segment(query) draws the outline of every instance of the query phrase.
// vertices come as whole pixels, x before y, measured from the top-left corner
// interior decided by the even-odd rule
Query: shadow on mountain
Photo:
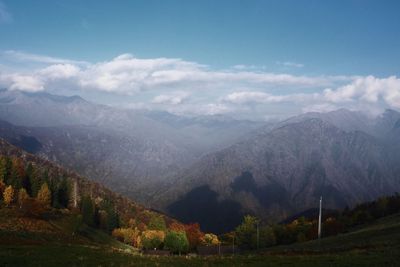
[[[42,145],[35,137],[29,136],[21,135],[16,138],[14,138],[9,142],[16,146],[30,153],[34,154],[40,151],[42,147]]]
[[[286,189],[282,186],[276,183],[271,183],[267,185],[261,186],[257,186],[255,181],[251,172],[245,171],[239,176],[235,178],[231,185],[232,190],[237,193],[238,192],[245,192],[252,193],[262,206],[267,208],[274,204],[278,204],[285,207],[289,206],[288,199],[288,195]]]
[[[240,204],[234,201],[227,200],[219,201],[218,199],[218,195],[215,191],[211,190],[207,184],[193,189],[179,200],[171,204],[168,208],[169,213],[185,223],[198,222],[201,226],[203,231],[217,233],[227,232],[232,230],[241,223],[243,217]]]
[[[323,203],[325,203],[325,206],[332,207],[344,208],[348,204],[346,201],[345,197],[341,191],[330,185],[326,186],[322,186],[316,190],[315,191],[313,195],[314,197],[318,198],[323,195]]]

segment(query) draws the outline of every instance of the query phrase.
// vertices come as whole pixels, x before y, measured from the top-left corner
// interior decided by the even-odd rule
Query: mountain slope
[[[119,215],[123,223],[127,223],[132,218],[140,218],[140,221],[148,221],[151,216],[156,215],[162,216],[168,225],[174,222],[179,223],[176,220],[162,214],[149,210],[125,197],[115,193],[99,183],[94,182],[56,164],[44,159],[28,153],[12,145],[0,138],[0,156],[4,156],[12,158],[17,158],[22,160],[24,164],[31,163],[36,168],[43,172],[47,172],[49,177],[67,177],[69,182],[76,190],[76,201],[78,204],[83,196],[87,195],[99,202],[103,200],[111,201]],[[71,195],[71,202],[73,202],[73,198]],[[70,194],[75,195],[73,191]]]
[[[230,205],[236,205],[242,208],[225,216],[237,217],[245,213],[254,213],[265,219],[275,221],[316,206],[320,195],[324,196],[325,208],[337,208],[374,198],[380,195],[393,193],[400,188],[399,173],[397,169],[399,157],[390,153],[384,142],[361,131],[345,131],[323,120],[315,118],[307,118],[298,122],[290,123],[272,130],[255,132],[251,137],[226,149],[206,156],[177,177],[170,189],[166,192],[160,192],[160,197],[155,198],[157,203],[167,203],[163,208],[184,221],[189,220],[193,217],[192,209],[197,206],[195,218],[201,218],[201,212],[208,212],[208,205],[204,210],[192,195],[199,190],[214,194],[215,202],[231,201]],[[206,227],[215,231],[232,229],[233,224],[228,223],[221,227],[216,220],[212,222],[198,220]],[[220,211],[228,212],[222,205]],[[213,204],[216,209],[220,206]]]
[[[190,165],[203,154],[220,149],[229,145],[243,135],[261,125],[255,122],[230,120],[225,118],[204,117],[201,119],[185,118],[166,113],[125,110],[91,103],[77,96],[69,97],[52,95],[47,93],[28,93],[17,91],[0,90],[0,117],[3,121],[0,125],[0,137],[6,138],[10,142],[42,157],[56,162],[74,170],[94,180],[105,184],[115,190],[141,202],[146,202],[148,195],[154,192],[165,177],[170,176]]]

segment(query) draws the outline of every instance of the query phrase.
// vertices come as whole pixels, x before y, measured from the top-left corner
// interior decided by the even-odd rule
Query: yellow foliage
[[[143,232],[142,233],[142,239],[148,239],[148,240],[157,238],[158,239],[162,242],[164,242],[165,236],[165,232],[160,230],[147,230]]]
[[[206,245],[216,245],[220,244],[220,242],[218,238],[215,234],[209,233],[206,234],[202,237],[201,242]]]
[[[11,204],[13,202],[14,198],[14,190],[12,186],[11,185],[9,186],[4,190],[3,197],[4,202],[6,205],[7,206]]]
[[[49,207],[51,204],[51,192],[47,184],[48,183],[44,183],[39,191],[37,195],[37,200],[46,207]]]
[[[20,207],[21,209],[23,205],[29,198],[29,196],[25,189],[26,188],[22,188],[19,190],[18,197],[18,203]]]
[[[136,227],[135,229],[129,228],[117,228],[113,230],[112,235],[114,237],[120,241],[131,245],[137,247],[138,247],[138,243],[140,243],[140,232]]]

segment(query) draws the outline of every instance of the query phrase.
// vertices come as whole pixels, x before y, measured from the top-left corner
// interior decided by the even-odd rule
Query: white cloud
[[[33,70],[32,75],[46,83],[42,86],[45,90],[48,82],[60,79],[73,78],[77,89],[88,89],[130,95],[143,91],[164,88],[173,88],[173,90],[202,89],[209,89],[216,90],[230,88],[234,89],[245,86],[254,87],[276,86],[313,87],[325,87],[334,85],[337,81],[348,80],[352,77],[328,76],[319,76],[315,77],[252,71],[246,70],[235,71],[210,70],[207,66],[176,58],[139,59],[130,54],[123,54],[108,61],[92,64],[82,61],[77,61],[32,54],[10,50],[1,53],[2,56],[13,60],[26,62],[45,63],[46,67]]]
[[[36,63],[55,64],[68,64],[85,65],[89,64],[88,62],[84,61],[80,61],[61,58],[53,57],[42,55],[33,54],[20,51],[11,50],[1,51],[0,54],[1,56],[7,58],[11,60],[22,62],[32,62]]]
[[[298,102],[309,101],[313,99],[318,98],[318,94],[299,94],[277,95],[273,95],[268,93],[257,91],[240,91],[238,92],[234,92],[226,96],[223,100],[235,104],[245,104],[264,103],[268,103],[291,102]]]
[[[9,23],[13,21],[13,19],[12,15],[8,10],[4,3],[0,1],[0,23]]]
[[[188,98],[190,94],[188,92],[178,91],[177,92],[173,92],[169,94],[162,94],[155,97],[153,99],[151,102],[154,104],[160,104],[177,105],[181,104]]]
[[[74,77],[78,76],[79,72],[80,72],[80,68],[74,65],[68,64],[55,64],[40,70],[38,72],[39,75],[48,79],[65,79]]]
[[[283,110],[311,111],[330,110],[343,107],[353,109],[400,108],[400,80],[395,76],[380,78],[372,76],[312,76],[265,72],[242,66],[227,70],[215,70],[200,64],[176,58],[139,59],[130,54],[122,54],[108,61],[93,63],[57,58],[14,51],[0,52],[0,56],[25,63],[42,63],[41,67],[34,67],[30,71],[4,67],[0,68],[0,86],[14,90],[37,91],[62,88],[77,92],[85,90],[90,93],[111,95],[122,98],[130,98],[135,103],[141,103],[140,107],[165,109],[175,113],[215,114],[247,112],[251,116],[265,117],[267,110],[269,116],[274,116],[273,111],[283,115]]]
[[[400,108],[400,80],[395,76],[391,76],[387,78],[377,78],[373,76],[369,76],[365,77],[359,77],[349,84],[335,89],[324,89],[323,95],[326,101],[337,103],[342,103],[358,101],[358,102],[375,103],[383,101],[391,107],[394,108]]]
[[[20,74],[14,73],[16,74],[0,74],[0,84],[9,84],[8,88],[11,90],[19,90],[31,92],[41,91],[44,90],[44,82],[38,77],[32,75]]]
[[[279,65],[281,65],[285,67],[303,68],[304,66],[304,64],[300,63],[293,62],[287,61],[283,62],[277,61],[279,62],[275,62]]]

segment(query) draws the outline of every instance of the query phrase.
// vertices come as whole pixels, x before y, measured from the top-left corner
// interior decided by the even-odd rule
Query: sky
[[[33,92],[42,91],[65,95],[78,94],[91,101],[126,108],[163,110],[182,115],[223,114],[235,117],[259,120],[268,120],[311,111],[327,111],[343,108],[366,111],[376,114],[387,108],[400,109],[400,82],[399,73],[400,51],[400,1],[338,0],[334,1],[300,0],[270,0],[182,1],[165,0],[121,1],[0,0],[0,87]]]

